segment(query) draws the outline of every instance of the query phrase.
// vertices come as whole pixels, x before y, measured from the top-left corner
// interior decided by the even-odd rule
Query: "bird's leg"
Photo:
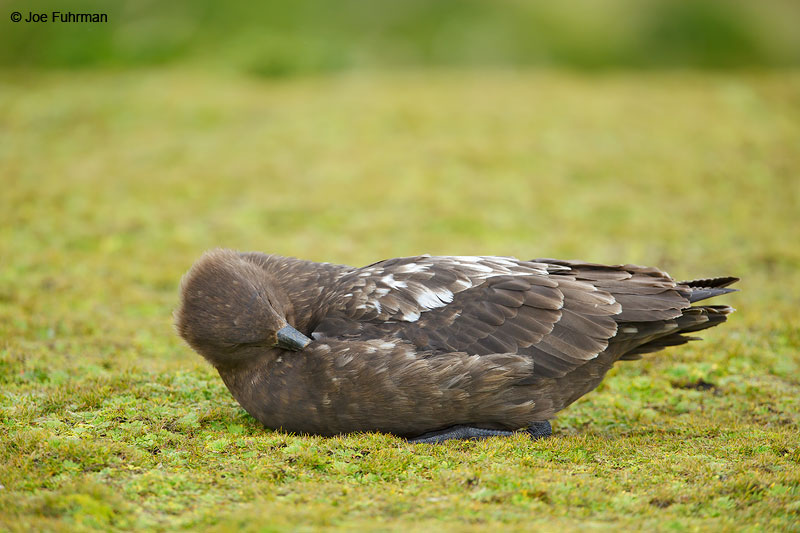
[[[509,431],[488,429],[461,425],[457,425],[441,430],[429,432],[408,440],[412,443],[440,443],[450,439],[473,440],[486,438],[494,436],[510,436],[515,432]],[[528,433],[533,440],[549,437],[552,433],[551,427],[548,421],[531,423],[527,430]]]
[[[452,439],[473,440],[486,438],[494,436],[511,436],[514,432],[508,431],[487,429],[468,426],[457,425],[445,429],[426,433],[414,438],[408,440],[412,443],[427,443],[432,444],[439,443]]]

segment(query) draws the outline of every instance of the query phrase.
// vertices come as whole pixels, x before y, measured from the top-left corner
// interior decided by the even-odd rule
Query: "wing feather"
[[[481,257],[433,257],[419,256],[377,263],[353,272],[342,279],[331,301],[331,312],[315,328],[317,336],[336,336],[346,334],[378,338],[395,336],[413,342],[420,350],[429,352],[460,351],[477,355],[511,353],[528,355],[533,361],[536,374],[560,376],[599,354],[616,331],[616,323],[609,317],[619,312],[619,306],[610,294],[567,275],[568,267],[503,258]],[[343,325],[342,315],[354,322],[348,326]],[[554,271],[564,274],[559,280],[550,276]],[[561,324],[566,309],[567,319]]]
[[[376,339],[397,338],[409,341],[426,357],[435,357],[436,353],[461,352],[482,356],[509,353],[528,356],[533,362],[535,375],[541,377],[560,377],[586,363],[608,348],[610,340],[617,335],[618,323],[671,320],[680,315],[682,309],[688,307],[687,291],[659,269],[626,265],[605,266],[573,261],[540,260],[528,261],[496,257],[440,257],[418,256],[375,263],[344,275],[328,297],[329,312],[316,327],[315,334],[323,336],[349,335]],[[621,334],[620,338],[633,339],[633,334]]]

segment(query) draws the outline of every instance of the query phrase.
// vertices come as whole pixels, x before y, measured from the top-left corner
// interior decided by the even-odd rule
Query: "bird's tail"
[[[728,305],[701,305],[687,308],[682,311],[682,315],[674,319],[652,324],[653,327],[667,327],[671,329],[669,333],[650,340],[626,353],[621,359],[626,360],[633,360],[641,358],[641,354],[658,351],[667,347],[684,344],[692,340],[699,340],[699,338],[688,334],[716,326],[726,321],[728,315],[736,310]],[[678,284],[688,288],[688,296],[690,303],[737,291],[726,287],[736,282],[740,278],[732,277],[718,277],[683,281]],[[642,333],[646,333],[646,329],[637,324],[643,329]]]
[[[632,360],[639,359],[641,354],[655,352],[670,346],[675,346],[687,343],[692,340],[700,340],[700,337],[690,336],[686,334],[717,326],[726,321],[728,315],[735,311],[733,307],[722,305],[712,306],[694,306],[684,310],[683,315],[673,320],[676,325],[673,332],[645,343],[626,353],[621,360]]]
[[[738,281],[740,278],[730,277],[723,277],[699,279],[679,282],[678,284],[689,288],[689,299],[691,303],[728,293],[737,291],[737,289],[730,289],[726,287]]]

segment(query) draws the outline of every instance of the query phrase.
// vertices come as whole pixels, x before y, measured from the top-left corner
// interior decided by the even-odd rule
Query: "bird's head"
[[[180,304],[175,313],[175,322],[178,333],[190,346],[216,366],[230,365],[271,348],[291,350],[301,350],[312,341],[288,324],[286,317],[290,304],[278,287],[274,286],[267,272],[262,268],[231,250],[215,250],[206,253],[196,262],[182,280],[180,290]]]

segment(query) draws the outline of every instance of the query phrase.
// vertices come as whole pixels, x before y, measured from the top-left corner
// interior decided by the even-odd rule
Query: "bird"
[[[642,355],[697,339],[689,334],[721,324],[734,309],[726,305],[692,305],[699,301],[729,293],[737,277],[716,277],[677,282],[659,268],[630,265],[607,265],[571,260],[542,259],[526,260],[495,256],[414,256],[389,259],[358,268],[261,253],[214,248],[201,256],[181,279],[179,304],[173,315],[178,335],[215,368],[236,401],[267,428],[301,434],[328,436],[358,432],[386,432],[416,443],[438,443],[454,439],[479,439],[525,431],[535,440],[552,435],[551,421],[557,413],[597,387],[615,362],[640,359]]]

